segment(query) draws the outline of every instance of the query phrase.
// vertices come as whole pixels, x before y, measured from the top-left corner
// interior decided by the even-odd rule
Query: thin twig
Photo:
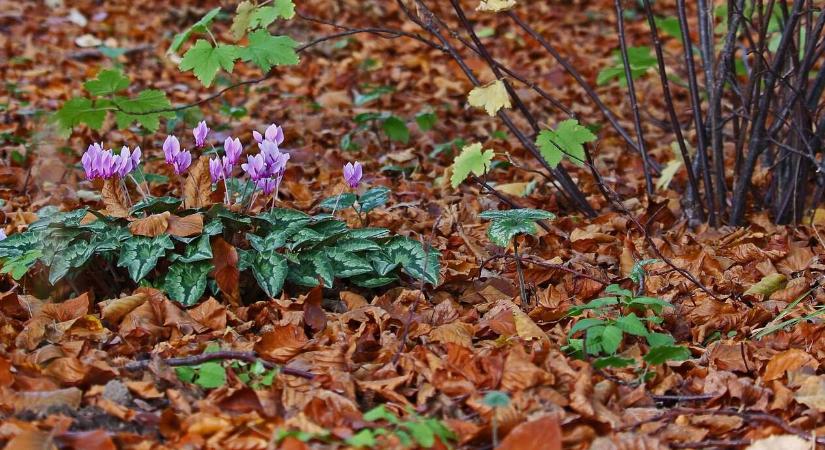
[[[165,364],[173,367],[195,365],[210,361],[219,360],[239,360],[251,363],[259,361],[268,369],[277,369],[284,374],[312,380],[316,375],[306,371],[285,366],[279,366],[259,357],[255,352],[245,351],[219,350],[219,351],[184,357],[178,357],[161,359]],[[150,364],[153,359],[147,359],[127,363],[122,368],[128,371],[132,371],[145,370]]]

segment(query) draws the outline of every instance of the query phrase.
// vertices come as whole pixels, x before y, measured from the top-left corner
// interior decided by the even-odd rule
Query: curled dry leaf
[[[99,304],[102,318],[108,322],[114,324],[119,324],[122,318],[126,316],[130,312],[142,304],[148,299],[147,295],[140,293],[133,295],[104,301]]]
[[[516,426],[502,441],[497,449],[500,450],[561,450],[562,446],[562,437],[561,428],[558,420],[555,416],[547,415],[542,417]]]
[[[169,227],[171,212],[165,211],[158,214],[154,214],[144,218],[135,220],[129,224],[129,229],[132,234],[138,236],[155,237],[165,233]]]
[[[816,369],[819,365],[815,358],[803,350],[794,348],[784,351],[773,356],[769,361],[765,367],[765,371],[763,376],[763,380],[768,381],[776,380],[782,378],[788,372],[794,371],[804,366],[810,367]]]
[[[201,156],[189,169],[189,173],[183,184],[183,194],[182,196],[184,208],[197,208],[207,206],[211,203],[210,199],[211,189],[211,179],[209,171],[209,159],[205,156]]]
[[[214,278],[223,295],[233,304],[239,304],[239,285],[240,273],[238,267],[239,256],[236,248],[227,242],[221,237],[212,238],[212,250],[213,256],[212,261],[214,268]]]
[[[203,216],[198,213],[183,217],[175,216],[174,215],[169,217],[169,222],[168,233],[175,236],[186,237],[197,235],[202,233],[203,229]]]
[[[103,186],[101,194],[102,200],[105,206],[104,213],[110,217],[124,218],[129,216],[129,210],[128,201],[123,190],[119,184],[117,179],[111,178],[105,180]]]

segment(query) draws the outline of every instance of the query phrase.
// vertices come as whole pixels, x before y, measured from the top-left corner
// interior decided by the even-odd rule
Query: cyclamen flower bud
[[[343,175],[344,179],[350,188],[354,189],[358,187],[360,183],[363,174],[362,171],[362,167],[360,163],[356,161],[355,164],[347,163],[343,168]]]
[[[231,137],[227,137],[224,143],[224,148],[226,157],[232,166],[236,165],[240,158],[242,154],[243,150],[243,146],[238,138],[232,139]]]
[[[196,146],[200,148],[204,146],[206,138],[210,130],[207,126],[205,121],[201,121],[193,130],[193,134],[195,139]]]

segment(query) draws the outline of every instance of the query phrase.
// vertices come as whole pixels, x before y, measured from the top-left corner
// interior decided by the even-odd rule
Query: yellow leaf
[[[760,294],[766,297],[770,295],[784,286],[787,278],[784,274],[774,273],[776,274],[771,274],[764,277],[757,283],[751,286],[744,294],[747,295],[755,295]]]
[[[490,116],[495,116],[501,108],[511,108],[510,99],[503,80],[496,80],[486,85],[477,87],[470,91],[468,97],[468,101],[471,106],[485,109]]]
[[[476,10],[479,11],[498,12],[506,10],[513,8],[516,4],[516,0],[482,0]]]
[[[523,197],[526,193],[527,188],[530,184],[526,182],[517,182],[515,183],[500,184],[496,186],[497,190],[512,196]]]
[[[660,178],[657,180],[656,185],[657,190],[662,190],[668,187],[674,176],[678,172],[682,165],[682,161],[676,160],[672,160],[666,164],[666,166],[662,169]]]

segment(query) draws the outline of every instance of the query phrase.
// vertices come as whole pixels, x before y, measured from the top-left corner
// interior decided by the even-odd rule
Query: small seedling
[[[492,420],[491,419],[493,447],[498,447],[498,433],[497,412],[498,408],[503,408],[510,405],[510,398],[507,393],[500,391],[490,391],[483,397],[483,403],[493,409]]]

